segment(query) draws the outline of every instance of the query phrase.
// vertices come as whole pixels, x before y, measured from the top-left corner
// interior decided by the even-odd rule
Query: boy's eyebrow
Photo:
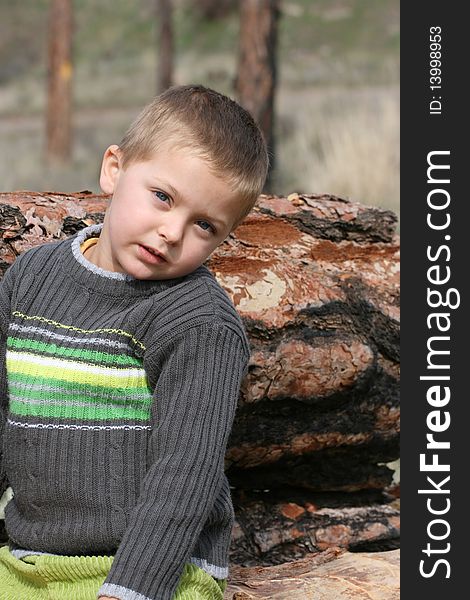
[[[183,200],[185,200],[185,198],[168,182],[164,180],[160,179],[159,183],[168,189],[172,195],[179,198]],[[223,227],[227,226],[226,225],[225,221],[221,220],[216,217],[214,217],[207,215],[207,218]]]

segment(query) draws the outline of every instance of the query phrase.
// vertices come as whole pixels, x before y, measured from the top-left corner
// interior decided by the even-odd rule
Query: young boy
[[[230,99],[201,85],[170,88],[144,109],[119,145],[110,145],[104,153],[100,177],[101,189],[113,196],[102,225],[88,227],[69,239],[36,247],[22,254],[9,269],[0,284],[0,433],[3,438],[3,454],[0,458],[0,496],[10,485],[14,495],[4,511],[9,544],[0,549],[0,600],[87,599],[152,600],[222,600],[228,573],[228,552],[234,513],[224,466],[224,454],[250,352],[249,343],[241,320],[228,296],[203,263],[250,211],[264,184],[268,166],[267,152],[261,133],[248,113]]]

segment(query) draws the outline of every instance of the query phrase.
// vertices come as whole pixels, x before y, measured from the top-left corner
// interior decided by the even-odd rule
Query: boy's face
[[[123,169],[119,148],[114,145],[108,148],[104,155],[100,179],[100,184],[104,192],[112,195],[111,203],[106,213],[102,231],[98,243],[87,251],[86,258],[105,270],[126,273],[138,279],[149,280],[176,278],[194,271],[228,235],[240,212],[240,206],[236,195],[225,181],[212,173],[205,161],[182,149],[171,149],[159,151],[149,160],[131,164]],[[161,253],[164,258],[155,257],[155,252]]]

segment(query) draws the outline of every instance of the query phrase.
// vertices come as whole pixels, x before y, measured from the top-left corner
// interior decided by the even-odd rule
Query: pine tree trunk
[[[277,32],[279,13],[279,0],[240,0],[240,39],[238,69],[235,86],[238,99],[242,106],[250,112],[260,126],[263,133],[271,155],[271,172],[274,165],[274,152],[275,148],[273,131],[274,127],[274,102],[277,76],[276,71],[276,58]]]
[[[237,0],[192,0],[191,3],[204,19],[215,20],[220,19],[227,15],[227,13],[234,9],[237,4]]]
[[[157,23],[158,37],[158,61],[157,84],[157,93],[161,93],[173,85],[173,37],[172,14],[172,0],[156,0]]]
[[[71,116],[72,106],[72,76],[73,72],[72,61],[72,22],[73,18],[72,0],[51,0],[49,17],[48,46],[48,88],[46,138],[46,158],[49,163],[68,162],[71,156],[72,138]]]
[[[224,595],[224,600],[336,600],[340,599],[361,600],[400,600],[400,551],[370,553],[366,552],[352,553],[342,551],[337,548],[332,548],[323,552],[311,554],[302,559],[275,566],[265,567],[249,567],[233,566],[230,572],[227,588]]]
[[[335,493],[323,494],[313,494],[299,488],[285,488],[281,490],[262,490],[247,492],[235,488],[231,492],[235,509],[236,519],[230,551],[231,563],[249,566],[278,564],[299,558],[311,552],[323,551],[335,546],[355,551],[389,550],[399,548],[400,526],[399,500],[389,494],[374,493],[342,494]]]

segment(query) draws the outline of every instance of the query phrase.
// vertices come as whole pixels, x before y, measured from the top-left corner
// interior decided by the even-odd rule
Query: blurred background
[[[275,164],[269,181],[269,190],[279,195],[297,192],[333,194],[399,212],[399,0],[69,0],[0,0],[0,191],[28,190],[69,192],[87,190],[99,192],[98,175],[103,152],[109,144],[119,142],[131,121],[159,90],[170,84],[202,83],[237,99],[261,121],[270,139]]]

